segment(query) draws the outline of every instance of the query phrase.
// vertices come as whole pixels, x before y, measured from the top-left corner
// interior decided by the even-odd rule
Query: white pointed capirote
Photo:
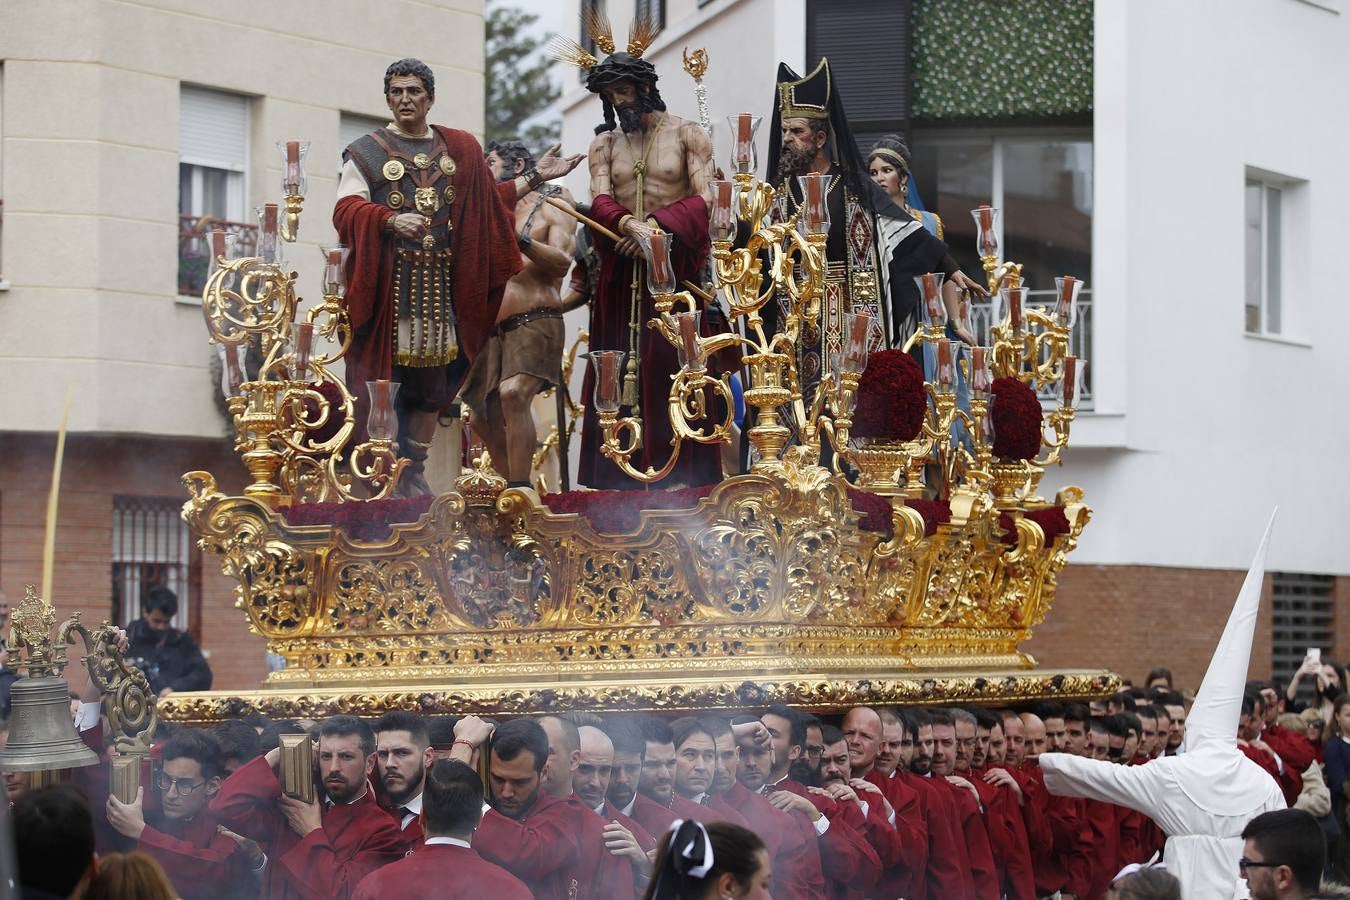
[[[1239,880],[1238,864],[1244,844],[1239,835],[1250,819],[1261,813],[1287,806],[1276,780],[1239,750],[1235,740],[1264,576],[1266,552],[1275,517],[1273,513],[1186,723],[1185,753],[1159,758],[1138,767],[1050,752],[1039,757],[1047,788],[1052,794],[1090,798],[1138,810],[1153,819],[1168,837],[1163,855],[1169,871],[1181,881],[1182,895],[1189,900],[1225,900],[1247,895]]]

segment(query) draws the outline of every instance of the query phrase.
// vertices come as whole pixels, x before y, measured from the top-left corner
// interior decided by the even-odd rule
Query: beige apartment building
[[[207,253],[202,233],[223,223],[246,245],[256,236],[255,206],[280,199],[281,161],[276,141],[308,140],[308,189],[298,242],[286,247],[286,262],[301,273],[301,295],[318,295],[319,245],[336,239],[330,221],[341,149],[356,136],[387,121],[380,82],[389,61],[415,55],[433,67],[439,101],[431,120],[481,134],[483,118],[484,0],[296,0],[223,4],[196,0],[48,0],[38,4],[0,4],[0,588],[13,604],[40,575],[42,535],[56,429],[68,388],[72,397],[57,539],[53,599],[61,613],[80,607],[88,620],[135,618],[142,590],[163,583],[180,594],[179,620],[207,649],[219,688],[251,687],[265,672],[263,641],[247,633],[243,613],[233,609],[233,584],[196,550],[177,513],[186,495],[178,479],[185,470],[209,469],[227,490],[242,488],[242,467],[225,439],[226,425],[199,303]]]

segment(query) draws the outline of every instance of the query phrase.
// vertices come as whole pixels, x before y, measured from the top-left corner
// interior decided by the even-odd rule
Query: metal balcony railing
[[[1084,289],[1080,294],[1077,307],[1077,320],[1071,336],[1071,353],[1081,359],[1091,360],[1093,316],[1093,305],[1090,290]],[[972,303],[971,314],[973,333],[980,340],[988,340],[991,315],[991,301]],[[1085,371],[1079,406],[1080,410],[1091,410],[1093,406],[1093,371],[1090,363]],[[1031,295],[1032,306],[1047,305],[1053,301],[1053,291],[1038,292],[1034,290]],[[1042,402],[1048,404],[1058,402],[1053,392],[1043,391],[1041,395]]]
[[[220,229],[237,236],[232,253],[234,257],[255,255],[258,241],[258,226],[251,224],[227,221],[208,216],[179,215],[178,291],[180,295],[200,295],[205,285],[210,269],[211,252],[210,235],[213,230]]]

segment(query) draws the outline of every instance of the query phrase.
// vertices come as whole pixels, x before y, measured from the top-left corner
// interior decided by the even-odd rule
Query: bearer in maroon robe
[[[592,307],[590,349],[628,352],[632,368],[625,367],[625,404],[643,418],[642,446],[629,461],[638,470],[663,467],[671,451],[672,428],[667,414],[672,375],[679,369],[676,348],[645,324],[657,314],[643,274],[641,239],[659,230],[673,236],[671,256],[677,282],[699,282],[710,249],[707,199],[714,170],[710,138],[698,124],[668,114],[656,86],[657,74],[651,63],[637,56],[619,52],[588,68],[587,89],[601,96],[606,121],[589,149],[591,215],[599,224],[622,237],[617,243],[602,235],[594,235],[600,265]],[[599,452],[603,441],[593,404],[586,402],[579,480],[590,487],[623,489],[635,484]],[[686,441],[668,481],[681,487],[713,483],[721,478],[719,447]],[[583,396],[590,400],[595,382],[594,366],[587,367]],[[711,332],[705,310],[703,332]]]
[[[426,773],[420,804],[424,843],[406,857],[364,877],[353,896],[353,900],[382,900],[394,897],[417,897],[423,900],[532,900],[532,894],[525,884],[504,869],[483,859],[472,846],[481,815],[483,787],[477,773],[460,761],[439,759]]]
[[[121,834],[138,842],[135,849],[157,860],[180,896],[189,900],[233,897],[247,892],[264,860],[255,842],[245,842],[247,852],[219,829],[217,817],[206,807],[221,787],[221,755],[212,737],[205,732],[185,729],[177,733],[161,747],[162,768],[155,785],[143,786],[135,803],[124,804],[111,794],[107,799],[107,821]],[[159,810],[145,811],[143,801],[148,789],[159,789],[162,797]]]
[[[333,716],[321,722],[315,755],[322,790],[311,804],[283,795],[277,772],[281,752],[277,748],[241,767],[224,781],[210,808],[228,828],[258,842],[268,857],[262,897],[278,900],[346,900],[364,876],[404,854],[398,824],[378,804],[368,780],[375,767],[375,737],[368,724],[354,716]]]
[[[477,850],[486,861],[499,865],[524,882],[537,900],[574,900],[589,897],[592,877],[579,839],[578,810],[566,800],[549,796],[542,790],[549,756],[549,739],[538,722],[530,719],[512,719],[496,729],[469,715],[456,724],[452,757],[470,765],[491,736],[489,764],[490,808],[484,814],[475,838]]]

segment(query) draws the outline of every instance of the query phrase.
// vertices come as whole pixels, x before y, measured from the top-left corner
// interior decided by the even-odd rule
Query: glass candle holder
[[[1072,329],[1076,321],[1078,297],[1083,285],[1081,281],[1073,276],[1055,277],[1056,295],[1054,310],[1054,318],[1061,327]]]
[[[928,327],[938,329],[945,327],[947,317],[942,299],[942,287],[945,277],[944,273],[926,273],[913,278],[920,292],[920,309],[923,319],[923,324]]]
[[[259,224],[258,253],[261,263],[279,266],[283,265],[279,232],[278,205],[274,203],[267,203],[255,209]]]
[[[341,297],[345,296],[346,279],[345,268],[351,250],[342,244],[327,246],[321,246],[320,250],[323,255],[325,262],[323,280],[323,291],[326,296],[332,296]]]
[[[970,212],[977,227],[977,251],[982,258],[992,257],[997,258],[1000,252],[998,233],[1001,210],[984,204]]]
[[[987,399],[991,391],[992,379],[989,364],[990,352],[989,348],[982,346],[971,347],[970,356],[970,380],[972,395],[978,399]]]
[[[220,267],[222,261],[228,261],[234,259],[237,251],[239,236],[238,232],[230,232],[220,229],[213,229],[209,235],[209,244],[210,258],[208,276],[213,275]]]
[[[994,318],[998,324],[1006,324],[1015,338],[1020,338],[1023,331],[1023,314],[1028,293],[1028,289],[1023,286],[999,289]]]
[[[393,441],[397,435],[397,416],[395,412],[395,402],[401,383],[386,379],[366,382],[369,400],[369,411],[367,421],[367,434],[370,440]]]
[[[682,311],[674,315],[675,329],[679,339],[677,346],[678,360],[681,366],[691,372],[702,372],[706,370],[706,357],[701,347],[700,338],[701,311]]]
[[[734,240],[736,233],[736,218],[733,207],[735,183],[724,180],[716,180],[711,183],[713,200],[712,208],[710,214],[709,234],[712,241],[730,242]]]
[[[798,183],[803,197],[800,212],[799,226],[805,235],[823,235],[828,234],[831,221],[827,197],[831,175],[827,174],[810,174],[798,176]]]
[[[305,162],[310,145],[308,141],[291,141],[277,141],[276,146],[282,158],[282,196],[304,196],[307,191],[307,177],[305,169]]]
[[[222,361],[222,375],[221,388],[223,397],[227,399],[242,395],[244,383],[248,380],[246,362],[248,346],[245,341],[235,345],[221,343],[217,345]]]
[[[936,355],[937,359],[936,372],[937,383],[941,391],[946,392],[952,391],[956,383],[955,370],[955,353],[953,343],[949,338],[942,338],[936,344]]]
[[[1060,384],[1060,396],[1061,404],[1064,408],[1076,410],[1080,405],[1087,361],[1068,354],[1064,359],[1063,372],[1063,377]]]
[[[311,380],[311,363],[318,335],[312,322],[296,322],[291,327],[292,369],[292,378],[297,381],[306,382]]]
[[[593,403],[598,412],[617,412],[621,404],[621,391],[622,371],[626,355],[625,351],[592,351],[586,354],[594,369],[595,375]]]
[[[646,260],[646,278],[648,289],[653,296],[674,293],[676,286],[676,279],[670,254],[671,235],[662,232],[642,236],[640,241]]]
[[[844,344],[839,357],[838,367],[840,372],[860,375],[865,370],[870,350],[870,341],[873,318],[868,311],[845,314]]]
[[[727,117],[733,138],[731,153],[731,170],[737,174],[753,174],[757,169],[757,156],[755,137],[763,118],[746,112]]]

